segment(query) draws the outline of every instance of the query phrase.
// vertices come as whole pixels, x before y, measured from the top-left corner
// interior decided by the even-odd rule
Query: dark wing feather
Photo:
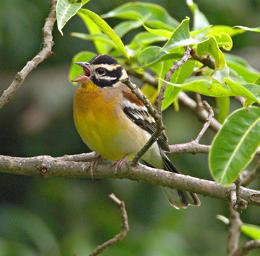
[[[136,98],[136,96],[131,93],[126,91],[127,92],[123,92],[124,99],[123,104],[123,110],[127,117],[130,119],[137,125],[152,135],[156,130],[156,123],[154,119],[149,113],[147,109],[144,105],[143,102]],[[169,151],[168,141],[165,133],[163,132],[161,136],[157,139],[158,144],[162,150]]]

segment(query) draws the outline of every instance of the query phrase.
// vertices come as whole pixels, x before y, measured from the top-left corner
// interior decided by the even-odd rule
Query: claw
[[[112,165],[112,166],[114,169],[116,174],[119,172],[122,167],[128,160],[128,155],[119,160],[115,161]]]
[[[93,180],[94,178],[94,172],[97,168],[98,164],[101,162],[102,158],[100,155],[96,155],[94,159],[91,161],[89,169],[90,175]]]

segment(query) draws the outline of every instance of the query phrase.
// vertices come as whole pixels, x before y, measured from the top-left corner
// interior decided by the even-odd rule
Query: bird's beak
[[[84,72],[84,75],[80,76],[75,78],[72,82],[77,82],[82,83],[89,79],[90,73],[90,64],[87,62],[76,62],[74,63],[82,67]]]
[[[84,73],[86,76],[90,76],[90,63],[86,62],[76,62],[74,63],[82,67],[84,71]]]

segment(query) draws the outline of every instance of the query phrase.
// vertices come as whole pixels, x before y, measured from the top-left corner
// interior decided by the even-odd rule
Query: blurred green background
[[[159,188],[150,185],[124,180],[96,180],[60,178],[45,179],[1,174],[0,183],[0,256],[27,255],[72,256],[86,255],[99,244],[114,235],[120,228],[119,211],[108,198],[108,194],[112,192],[125,201],[129,215],[130,231],[125,240],[115,246],[108,249],[103,255],[177,256],[192,255],[205,256],[225,255],[228,228],[215,218],[217,214],[229,215],[227,203],[214,199],[201,197],[202,207],[179,211],[170,208]],[[0,154],[18,156],[31,156],[45,154],[56,156],[86,152],[87,148],[81,141],[74,128],[72,117],[72,99],[75,89],[66,78],[73,55],[82,50],[93,50],[92,44],[69,36],[71,32],[85,32],[85,28],[79,17],[75,17],[65,26],[63,38],[55,27],[54,36],[55,40],[54,55],[30,75],[12,101],[0,111]],[[41,47],[41,28],[48,13],[49,1],[35,0],[0,0],[0,93],[6,88],[16,73]],[[197,2],[212,24],[239,25],[255,27],[260,25],[260,0],[222,0],[216,1],[202,0]],[[165,113],[165,122],[171,143],[179,143],[189,141],[195,137],[201,125],[188,109],[181,106],[181,110],[175,113],[172,108]],[[259,34],[245,33],[234,38],[234,53],[244,57],[256,68],[260,69],[260,53]],[[183,154],[171,157],[179,169],[194,176],[210,179],[206,156],[200,155]],[[184,0],[159,0],[157,1],[143,1],[158,3],[167,9],[172,16],[180,20],[186,16],[191,16]],[[100,14],[104,13],[121,4],[129,1],[117,1],[97,0],[89,3],[86,7]],[[251,206],[241,215],[244,222],[260,225],[260,210]],[[209,131],[202,142],[209,144],[213,134]],[[112,20],[112,25],[116,24],[117,20]],[[259,182],[251,187],[259,187]],[[238,107],[234,101],[232,107]],[[256,252],[249,255],[260,255]],[[242,241],[247,240],[242,235]]]

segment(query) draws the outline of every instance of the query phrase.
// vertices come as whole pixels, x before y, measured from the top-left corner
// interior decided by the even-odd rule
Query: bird
[[[105,54],[101,54],[96,56],[88,62],[78,62],[74,63],[82,67],[83,74],[72,80],[80,84],[74,95],[73,104],[73,116],[76,129],[84,143],[91,149],[104,159],[108,160],[115,161],[117,166],[121,166],[124,161],[133,159],[136,154],[144,146],[156,129],[156,123],[153,117],[149,113],[142,100],[138,99],[125,84],[126,79],[130,79],[125,68],[113,57]],[[151,167],[163,169],[170,172],[179,173],[177,169],[173,164],[166,154],[169,149],[166,135],[163,133],[142,157],[142,161],[147,165]],[[186,208],[190,205],[199,206],[200,202],[198,196],[194,193],[177,189],[162,187],[163,190],[171,206],[177,209]]]

